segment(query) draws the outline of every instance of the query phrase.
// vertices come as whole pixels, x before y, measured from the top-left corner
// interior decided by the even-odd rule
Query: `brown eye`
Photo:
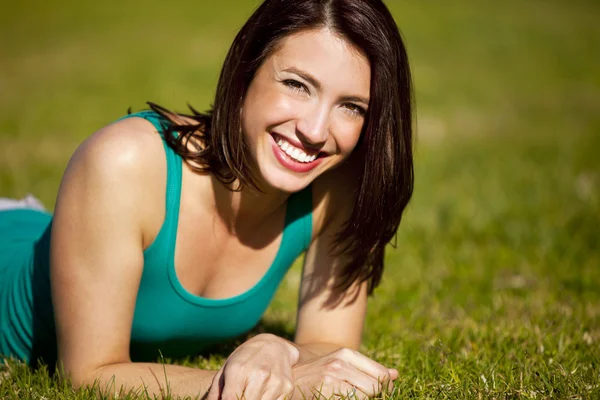
[[[364,108],[353,103],[346,103],[344,106],[348,112],[352,115],[356,116],[360,116],[362,117],[366,114],[366,110]]]
[[[283,84],[295,91],[302,93],[307,93],[309,92],[307,86],[302,83],[293,79],[283,80]]]

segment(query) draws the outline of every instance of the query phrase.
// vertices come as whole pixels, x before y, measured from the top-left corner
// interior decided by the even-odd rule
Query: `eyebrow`
[[[314,77],[308,73],[297,68],[293,67],[290,67],[283,70],[285,72],[296,74],[305,80],[313,86],[320,91],[322,88],[322,86],[318,80]],[[369,104],[369,99],[363,97],[357,96],[347,96],[342,98],[343,101],[350,102],[359,102],[364,104],[368,106]]]

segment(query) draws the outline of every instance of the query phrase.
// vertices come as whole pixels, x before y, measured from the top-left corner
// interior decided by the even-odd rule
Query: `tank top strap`
[[[168,144],[164,138],[167,126],[167,121],[156,112],[149,110],[134,113],[121,117],[117,121],[133,117],[139,117],[147,120],[153,125],[161,136],[166,156],[167,168],[166,191],[166,214],[165,218],[169,217],[169,220],[177,221],[179,216],[180,201],[180,197],[182,182],[182,160]]]
[[[309,186],[304,189],[290,195],[287,206],[282,247],[284,251],[299,254],[307,249],[312,239],[312,190]],[[163,145],[166,153],[167,167],[166,216],[165,224],[169,225],[166,230],[170,231],[179,219],[180,198],[182,182],[182,160],[166,142],[164,138],[167,121],[154,111],[149,110],[130,114],[119,119],[120,120],[132,117],[138,117],[143,118],[151,122],[163,138]]]

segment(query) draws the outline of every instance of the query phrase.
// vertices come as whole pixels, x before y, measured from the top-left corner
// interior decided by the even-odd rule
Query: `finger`
[[[375,395],[369,395],[365,393],[358,388],[353,385],[346,382],[343,382],[340,386],[337,395],[345,399],[350,400],[366,400],[371,399]]]
[[[265,389],[259,397],[253,397],[255,398],[247,397],[248,400],[255,399],[253,398],[264,400],[291,400],[293,393],[284,393],[279,386],[270,386]]]
[[[389,369],[390,374],[390,378],[388,382],[387,383],[387,388],[389,392],[392,392],[394,388],[394,382],[392,382],[399,378],[399,372],[395,369]]]
[[[374,378],[382,380],[390,380],[390,372],[387,368],[357,351],[345,348],[337,351],[334,356],[350,363],[358,369]]]
[[[237,382],[231,385],[226,381],[225,385],[221,393],[220,400],[239,400],[244,399],[251,400],[252,398],[245,394],[245,382]]]
[[[294,388],[291,396],[286,397],[287,400],[303,400],[312,399],[313,390],[310,384],[310,380],[315,381],[315,376],[304,376],[294,381]]]
[[[222,369],[217,372],[217,373],[213,378],[211,385],[211,386],[207,395],[206,400],[218,400],[220,396],[222,389],[222,382],[223,384],[222,373],[223,369]]]
[[[257,377],[250,379],[246,388],[247,399],[276,399],[283,395],[287,395],[290,399],[294,391],[294,387],[293,378],[289,378],[270,374],[268,376],[262,375],[258,375]]]
[[[225,367],[223,368],[224,372],[220,379],[224,381],[221,385],[221,400],[237,400],[242,399],[247,383],[246,377],[241,374],[237,374],[233,371]]]
[[[327,375],[332,376],[337,379],[345,382],[356,388],[365,394],[372,397],[380,393],[384,387],[388,387],[389,382],[380,378],[376,378],[363,372],[350,363],[338,360],[335,360],[338,362],[327,364]]]
[[[356,399],[369,399],[368,395],[344,380],[344,373],[348,371],[342,371],[341,376],[332,372],[323,370],[323,366],[312,369],[309,373],[302,374],[296,378],[293,396],[293,400],[299,400],[316,399],[320,400],[339,399],[333,396],[340,396],[345,399],[351,400]]]
[[[386,380],[381,381],[382,391],[384,387],[386,389],[388,393],[392,392],[394,388],[394,382],[398,377],[398,372],[395,370],[390,370],[390,378]]]
[[[314,390],[313,391],[315,399],[329,399],[341,397],[342,399],[353,400],[366,400],[373,397],[366,394],[347,382],[342,381],[338,381],[336,385],[330,385],[324,384]]]
[[[261,399],[265,397],[263,393],[267,383],[266,379],[262,379],[255,377],[248,380],[247,384],[243,392],[243,396],[246,400]]]

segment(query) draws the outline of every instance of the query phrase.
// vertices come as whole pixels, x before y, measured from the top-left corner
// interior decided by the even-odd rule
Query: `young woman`
[[[266,0],[253,14],[236,37],[224,63],[212,111],[208,113],[177,114],[152,103],[149,110],[127,116],[93,134],[74,153],[61,182],[54,216],[30,209],[0,211],[0,353],[31,362],[58,363],[76,386],[93,384],[125,391],[143,386],[150,393],[158,393],[168,385],[173,394],[228,399],[243,395],[248,399],[303,398],[318,389],[325,396],[349,394],[361,399],[375,395],[381,382],[397,379],[397,373],[358,353],[368,297],[382,277],[384,248],[396,232],[413,187],[410,72],[404,46],[393,18],[381,0]],[[303,252],[307,251],[302,276],[296,335],[293,343],[271,334],[261,334],[238,346],[218,372],[154,363],[161,354],[167,357],[193,355],[219,341],[244,334],[258,322],[290,264]]]

